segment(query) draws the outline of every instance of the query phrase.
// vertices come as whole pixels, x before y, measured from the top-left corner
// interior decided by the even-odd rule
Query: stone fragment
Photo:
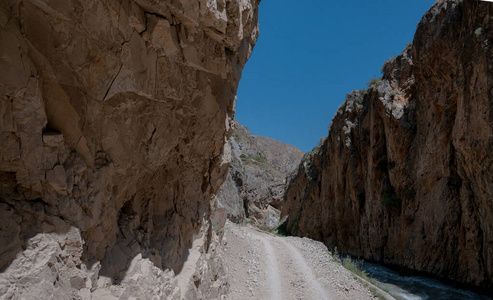
[[[46,173],[46,179],[48,182],[58,194],[63,195],[67,195],[67,178],[65,170],[62,165],[56,165],[54,168]]]
[[[56,148],[61,147],[64,141],[63,134],[57,132],[51,131],[47,131],[43,133],[43,141],[46,146]]]

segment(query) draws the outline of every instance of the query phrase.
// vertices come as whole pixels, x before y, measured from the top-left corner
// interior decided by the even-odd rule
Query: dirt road
[[[307,299],[311,300],[328,299],[374,299],[373,295],[369,290],[353,278],[352,274],[334,261],[323,244],[306,238],[288,237],[280,237],[257,230],[251,227],[241,227],[228,221],[226,225],[225,240],[225,260],[229,271],[230,285],[230,292],[227,299],[234,300],[262,299],[271,300]]]

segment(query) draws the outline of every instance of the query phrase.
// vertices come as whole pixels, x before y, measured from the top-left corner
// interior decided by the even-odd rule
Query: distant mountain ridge
[[[301,150],[291,145],[266,137],[254,135],[244,126],[234,119],[234,133],[229,141],[232,151],[232,160],[227,178],[217,195],[218,205],[227,208],[229,220],[239,223],[244,222],[245,218],[249,218],[258,225],[271,228],[277,225],[284,195],[287,176],[295,170],[304,154]]]

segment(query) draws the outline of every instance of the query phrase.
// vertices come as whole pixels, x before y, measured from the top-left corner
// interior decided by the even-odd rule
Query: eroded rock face
[[[278,225],[286,186],[286,179],[297,167],[303,155],[302,151],[295,147],[266,137],[253,135],[247,128],[235,120],[233,128],[235,132],[230,139],[232,162],[229,168],[229,173],[224,184],[220,189],[216,198],[219,206],[225,207],[228,213],[228,218],[233,222],[242,223],[247,217],[257,225],[269,229]]]
[[[105,293],[114,297],[127,297],[126,290],[150,296],[180,297],[187,291],[176,288],[174,275],[181,272],[193,249],[200,253],[196,266],[200,272],[217,272],[216,276],[202,277],[221,279],[219,266],[212,269],[211,246],[218,237],[208,224],[211,197],[223,182],[228,168],[224,146],[230,133],[236,91],[242,68],[250,55],[258,35],[257,0],[180,0],[68,1],[46,0],[6,0],[0,4],[0,222],[0,296],[29,298],[42,292],[55,298],[90,297],[90,293]],[[211,296],[201,286],[213,285],[204,281],[190,285],[199,298]],[[201,239],[201,244],[192,249],[192,241]]]
[[[425,15],[418,26],[413,45],[396,58],[385,64],[383,80],[364,93],[352,92],[334,118],[327,138],[320,150],[304,160],[288,188],[283,214],[289,216],[287,226],[293,233],[317,239],[346,253],[397,266],[428,273],[459,282],[489,289],[493,288],[493,158],[493,92],[492,19],[493,7],[487,2],[471,1],[438,1]]]

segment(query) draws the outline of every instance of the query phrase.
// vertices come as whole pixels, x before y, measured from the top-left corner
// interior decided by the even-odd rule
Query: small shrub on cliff
[[[374,78],[370,79],[370,80],[367,84],[368,88],[371,88],[379,84],[380,82],[381,84],[382,78],[380,77],[378,78]]]
[[[258,155],[254,157],[249,155],[241,154],[240,157],[241,161],[245,164],[252,164],[257,166],[263,169],[268,168],[273,168],[273,166],[263,157],[259,155]]]
[[[346,102],[344,102],[338,107],[337,112],[339,112],[343,113],[345,109],[346,105]]]
[[[254,159],[255,161],[261,163],[265,162],[265,159],[264,158],[260,156],[256,156]]]

